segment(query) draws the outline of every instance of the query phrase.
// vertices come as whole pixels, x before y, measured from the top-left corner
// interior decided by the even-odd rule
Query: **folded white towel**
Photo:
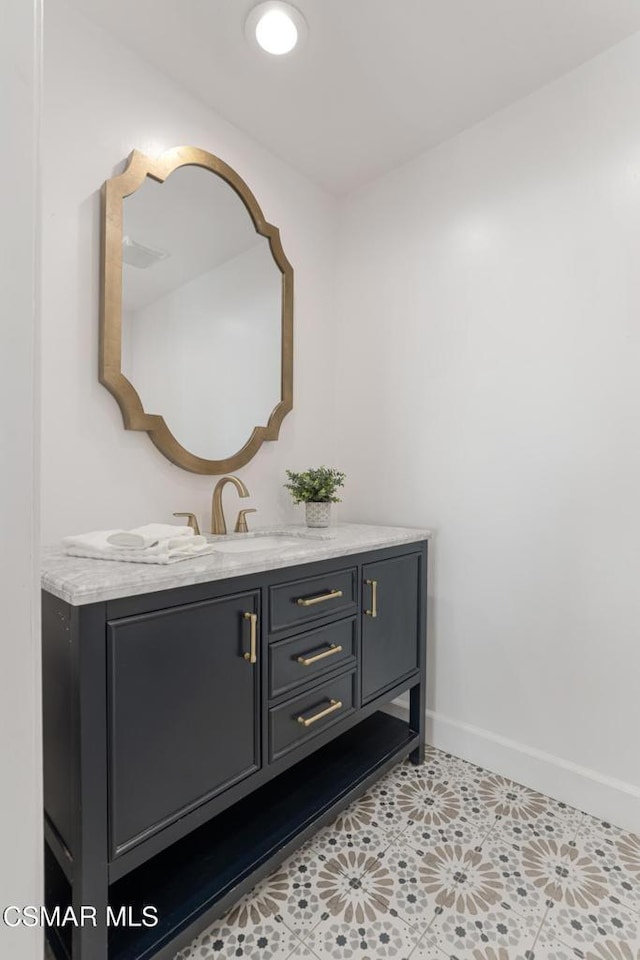
[[[194,539],[194,531],[188,526],[168,524],[151,523],[126,531],[120,531],[112,532],[107,538],[108,543],[119,548],[138,549],[146,549],[158,543],[169,539],[182,538]]]
[[[65,548],[72,546],[109,552],[116,548],[121,549],[125,548],[143,550],[153,548],[156,544],[178,539],[190,541],[194,539],[193,529],[182,525],[160,524],[148,524],[129,531],[117,530],[97,531],[65,537],[62,542]]]
[[[118,549],[112,546],[107,549],[94,548],[86,544],[65,544],[65,551],[67,555],[103,560],[153,564],[170,564],[208,554],[214,552],[214,546],[207,541],[204,536],[195,536],[188,538],[180,537],[163,541],[145,550]]]
[[[190,554],[194,552],[201,552],[208,544],[206,537],[199,535],[194,535],[190,537],[179,537],[164,541],[160,541],[157,547],[151,549],[162,552],[163,548],[172,555]]]
[[[63,539],[62,543],[65,548],[73,547],[86,548],[91,550],[108,552],[113,549],[109,542],[109,537],[117,533],[125,531],[111,530],[97,531],[81,534],[69,536]]]

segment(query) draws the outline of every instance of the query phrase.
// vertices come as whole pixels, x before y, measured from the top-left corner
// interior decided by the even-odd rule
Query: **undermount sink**
[[[300,545],[300,539],[282,536],[262,536],[258,537],[250,537],[246,539],[220,540],[213,540],[212,543],[216,551],[232,554],[250,552],[259,552],[285,548]]]

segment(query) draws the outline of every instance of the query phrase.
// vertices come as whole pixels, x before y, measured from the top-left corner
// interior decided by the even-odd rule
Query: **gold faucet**
[[[195,514],[190,512],[174,512],[172,516],[179,517],[187,517],[187,526],[191,528],[194,532],[194,535],[200,535],[200,531],[198,522],[197,518]]]
[[[231,483],[235,486],[239,496],[243,498],[249,497],[249,491],[241,480],[234,476],[230,475],[220,479],[216,485],[214,490],[212,504],[212,520],[211,533],[217,535],[225,535],[227,531],[222,502],[222,492],[227,483]],[[252,512],[256,512],[255,509],[246,509],[239,512],[237,518],[234,532],[239,533],[244,533],[248,532],[246,521],[246,514]]]

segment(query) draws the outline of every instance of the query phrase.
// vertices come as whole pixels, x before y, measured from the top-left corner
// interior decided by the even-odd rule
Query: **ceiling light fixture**
[[[306,23],[303,16],[295,7],[288,3],[280,0],[268,0],[259,4],[251,10],[247,18],[245,28],[247,37],[251,43],[257,43],[261,49],[273,55],[279,56],[290,52],[306,37]]]

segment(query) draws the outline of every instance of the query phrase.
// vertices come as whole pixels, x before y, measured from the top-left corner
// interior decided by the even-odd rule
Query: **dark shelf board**
[[[195,934],[192,925],[215,920],[238,898],[318,827],[365,790],[369,784],[418,745],[418,736],[400,719],[378,711],[324,747],[112,885],[109,898],[112,906],[126,905],[138,912],[146,905],[157,907],[160,923],[154,928],[111,928],[110,933],[109,960],[150,960],[155,957],[170,956]]]

